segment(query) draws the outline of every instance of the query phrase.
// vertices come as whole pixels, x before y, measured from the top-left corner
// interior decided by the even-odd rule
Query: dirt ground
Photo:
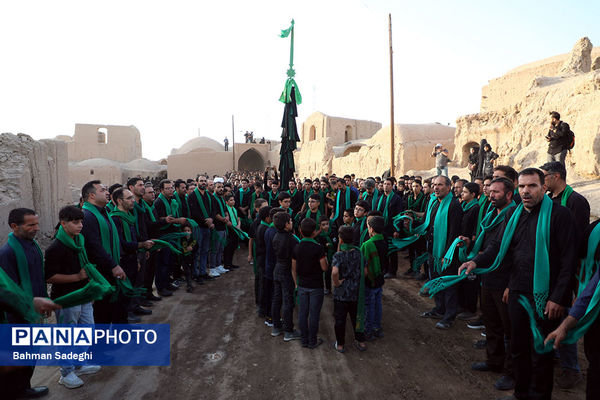
[[[417,317],[420,312],[431,308],[433,301],[417,295],[419,282],[399,279],[385,282],[383,303],[383,322],[385,338],[369,343],[368,351],[361,353],[353,347],[347,330],[347,351],[344,355],[334,351],[333,302],[331,295],[326,297],[323,305],[319,335],[326,342],[315,350],[302,348],[299,341],[284,342],[282,337],[270,337],[270,330],[255,314],[252,267],[242,260],[246,252],[243,248],[236,253],[237,262],[243,267],[197,288],[191,295],[182,290],[154,305],[153,315],[143,318],[143,323],[171,323],[171,365],[167,367],[104,367],[99,373],[82,377],[85,383],[81,388],[70,390],[58,384],[58,367],[37,367],[31,384],[50,386],[49,399],[217,399],[269,399],[282,398],[307,399],[494,399],[511,393],[498,392],[492,387],[499,374],[470,371],[469,363],[485,359],[485,351],[475,349],[472,344],[481,338],[480,331],[469,330],[460,320],[448,331],[434,330],[434,321]],[[585,384],[581,383],[571,392],[555,389],[553,398],[563,400],[584,399]],[[580,348],[581,368],[588,366]],[[407,269],[401,262],[400,271]]]

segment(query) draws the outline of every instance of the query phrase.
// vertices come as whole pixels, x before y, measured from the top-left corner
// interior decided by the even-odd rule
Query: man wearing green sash
[[[506,351],[505,338],[510,341],[511,333],[507,305],[502,299],[509,280],[509,271],[501,267],[490,273],[481,275],[481,286],[480,299],[483,324],[486,329],[486,361],[472,363],[471,368],[478,371],[494,371],[504,373],[494,386],[498,390],[509,390],[514,388],[514,379],[510,357],[510,352]],[[514,186],[510,180],[503,178],[493,180],[489,186],[488,193],[493,209],[484,219],[481,224],[483,228],[475,241],[476,245],[471,247],[472,238],[461,237],[465,242],[467,248],[471,248],[471,253],[477,254],[488,246],[502,228],[506,213],[510,209],[516,207],[512,201]]]
[[[572,213],[574,221],[576,238],[575,241],[577,249],[581,247],[582,237],[589,223],[590,217],[590,207],[589,203],[584,196],[573,190],[571,186],[566,184],[566,170],[564,165],[556,160],[545,164],[540,167],[545,176],[545,183],[552,201],[556,204],[567,207]],[[557,385],[562,389],[572,389],[582,378],[580,368],[578,364],[578,358],[577,343],[563,345],[558,352],[561,363],[562,374],[557,377]]]
[[[334,236],[337,237],[337,231],[338,227],[343,225],[343,211],[349,209],[353,209],[355,204],[358,199],[357,193],[356,193],[346,186],[346,183],[344,179],[337,179],[336,183],[337,191],[335,201],[335,205],[334,214],[331,218],[332,222],[332,226],[331,228]]]
[[[303,203],[303,197],[301,191],[297,190],[296,182],[292,179],[290,179],[289,184],[289,189],[287,192],[291,197],[291,202],[290,207],[293,211],[292,218],[294,218],[300,211],[302,207]]]
[[[399,234],[394,227],[393,222],[393,218],[404,210],[402,199],[393,189],[394,181],[391,177],[384,180],[384,190],[377,202],[376,210],[382,213],[383,218],[385,222],[385,226],[384,235],[388,238],[399,237]],[[384,279],[392,279],[396,277],[398,266],[398,256],[397,252],[394,252],[389,255],[389,270],[384,271]]]
[[[113,199],[117,207],[110,215],[118,234],[120,246],[120,259],[119,263],[127,276],[131,282],[135,282],[137,277],[139,266],[137,255],[139,249],[149,250],[155,243],[151,240],[142,241],[136,230],[136,218],[132,211],[134,210],[135,198],[132,192],[127,189],[119,188],[113,194]],[[128,297],[123,299],[128,311],[128,322],[140,322],[140,318],[136,315],[149,315],[153,312],[142,307]]]
[[[499,165],[494,167],[493,172],[492,178],[497,179],[502,177],[508,179],[512,181],[515,187],[515,192],[513,196],[513,200],[518,206],[521,202],[521,198],[517,189],[518,185],[518,175],[519,175],[515,169],[509,166],[505,165]]]
[[[296,216],[294,224],[297,231],[303,219],[308,218],[312,218],[317,224],[322,214],[319,209],[320,205],[320,196],[317,194],[313,194],[309,196],[307,208],[298,213]]]
[[[571,304],[571,284],[576,262],[575,236],[571,213],[567,208],[555,205],[545,194],[544,173],[536,168],[528,168],[520,172],[518,177],[519,193],[523,204],[508,211],[506,215],[507,221],[503,230],[479,255],[462,265],[459,272],[466,270],[467,274],[479,266],[489,266],[496,267],[500,265],[510,271],[508,290],[504,298],[508,298],[508,311],[511,327],[511,341],[510,346],[515,376],[515,398],[551,399],[553,385],[553,354],[538,354],[534,349],[528,313],[519,302],[521,295],[535,311],[535,315],[543,335],[547,334],[558,326],[566,308]]]
[[[237,208],[238,214],[240,218],[245,219],[250,218],[250,210],[253,206],[254,201],[252,198],[253,193],[249,185],[249,180],[243,177],[240,181],[241,187],[236,189],[234,192],[235,206]]]
[[[353,245],[359,247],[367,240],[369,239],[368,229],[366,221],[367,219],[367,214],[370,209],[369,203],[364,200],[359,200],[356,204],[354,210],[354,216],[355,218],[353,228]]]
[[[12,231],[9,235],[8,242],[0,248],[0,266],[7,276],[23,290],[31,298],[47,297],[43,266],[43,257],[40,249],[34,239],[39,230],[39,218],[33,209],[19,208],[9,211],[8,224]],[[31,387],[30,380],[34,371],[34,366],[26,366],[13,369],[2,376],[2,382],[7,384],[2,386],[3,396],[9,396],[28,398],[45,396],[48,392],[48,388],[44,386]],[[26,323],[22,316],[8,312],[5,319],[10,323]]]
[[[313,194],[312,185],[313,185],[313,181],[309,178],[305,179],[303,185],[303,189],[301,193],[302,194],[303,204],[301,210],[301,211],[305,211],[308,207],[308,201],[309,197]]]
[[[207,179],[205,175],[201,175],[197,178],[198,186],[190,196],[188,202],[190,209],[191,218],[198,224],[198,229],[200,233],[198,241],[198,249],[194,263],[194,276],[197,282],[205,281],[214,279],[208,275],[207,270],[209,268],[208,261],[209,252],[212,232],[215,226],[213,220],[213,205],[214,201],[212,196],[207,191]]]
[[[374,179],[368,177],[364,183],[365,192],[363,192],[361,196],[361,200],[365,200],[368,204],[369,202],[370,210],[373,210],[377,208],[377,204],[379,199],[379,192],[376,188],[376,183]]]
[[[178,206],[179,213],[179,217],[189,218],[190,215],[189,208],[186,197],[187,191],[187,183],[182,179],[177,179],[174,183],[175,190],[173,194],[173,199],[177,202]]]
[[[115,256],[119,251],[118,235],[105,207],[108,201],[108,193],[106,188],[98,179],[85,184],[82,189],[84,219],[81,233],[85,240],[85,248],[90,262],[96,265],[98,270],[110,284],[115,285],[117,279],[123,279],[127,277],[119,264],[119,259]],[[94,302],[94,319],[96,323],[127,323],[127,312],[123,301],[109,301],[112,299],[107,298]]]
[[[434,190],[436,197],[431,213],[430,222],[426,236],[428,252],[429,252],[433,278],[446,274],[451,275],[456,274],[458,266],[455,258],[446,269],[442,271],[443,258],[454,239],[460,236],[464,236],[462,231],[462,223],[463,211],[458,201],[451,193],[451,180],[446,176],[438,176],[433,180]],[[434,295],[435,307],[430,311],[422,313],[421,317],[427,318],[442,319],[436,325],[436,329],[449,329],[453,323],[458,311],[458,295],[456,287],[452,286]]]

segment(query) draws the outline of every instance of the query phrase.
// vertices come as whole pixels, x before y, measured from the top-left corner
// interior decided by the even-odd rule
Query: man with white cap
[[[448,175],[448,170],[449,154],[447,149],[445,149],[441,143],[437,143],[433,151],[430,156],[436,158],[436,164],[437,176],[443,175],[447,177]]]

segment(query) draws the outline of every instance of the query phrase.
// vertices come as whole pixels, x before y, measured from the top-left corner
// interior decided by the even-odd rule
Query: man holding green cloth
[[[113,252],[117,251],[119,246],[118,235],[105,207],[108,201],[108,190],[98,179],[85,184],[82,189],[82,197],[84,201],[83,210],[84,214],[83,227],[81,233],[85,240],[85,248],[90,262],[96,265],[98,270],[110,284],[115,285],[117,279],[123,279],[127,276],[119,264],[119,260],[113,257]],[[110,296],[94,303],[94,321],[99,324],[122,323],[127,323],[127,313],[126,306],[120,295],[118,300],[110,302]]]
[[[39,247],[34,239],[39,229],[39,218],[34,210],[23,208],[10,210],[8,218],[8,224],[12,230],[7,243],[0,248],[0,267],[8,278],[17,284],[25,293],[26,297],[37,298],[47,298],[43,267],[43,257]],[[29,398],[45,396],[49,391],[46,386],[31,387],[30,380],[34,371],[34,366],[14,367],[9,371],[0,375],[0,381],[2,385],[2,398]],[[7,312],[6,319],[8,323],[27,323],[22,315]],[[1,313],[0,320],[4,319]]]
[[[430,264],[432,268],[432,278],[444,275],[451,275],[456,274],[458,266],[456,257],[446,269],[442,271],[443,258],[453,241],[459,236],[469,236],[465,232],[461,232],[462,228],[463,209],[458,201],[451,193],[451,180],[446,176],[441,175],[433,179],[433,184],[435,196],[435,202],[431,210],[430,221],[426,236],[427,248],[430,255]],[[449,329],[453,323],[458,312],[458,294],[456,286],[452,286],[434,295],[435,307],[430,311],[422,313],[421,317],[426,318],[441,319],[436,325],[437,329]]]
[[[525,297],[535,312],[537,323],[543,335],[547,334],[558,326],[565,311],[571,302],[571,284],[575,271],[576,259],[575,236],[571,213],[567,208],[553,203],[545,194],[544,173],[536,168],[526,168],[518,174],[518,189],[523,204],[507,211],[503,230],[480,254],[460,267],[459,274],[465,270],[469,273],[478,267],[502,267],[511,272],[508,285],[503,299],[508,302],[508,313],[511,326],[511,338],[510,347],[515,377],[515,396],[506,398],[529,399],[551,399],[553,385],[553,353],[539,354],[534,350],[529,316],[526,310],[518,301],[521,296]]]

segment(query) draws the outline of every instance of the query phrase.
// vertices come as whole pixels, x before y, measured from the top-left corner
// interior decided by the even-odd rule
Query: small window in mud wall
[[[308,140],[311,141],[315,140],[316,138],[316,129],[314,125],[313,124],[310,128],[309,132],[309,136]]]
[[[348,125],[348,126],[345,127],[344,138],[344,142],[346,142],[350,141],[354,139],[352,133],[352,127]]]
[[[90,171],[90,175],[94,175],[94,171],[92,168]]]
[[[103,144],[107,144],[108,135],[107,128],[98,128],[97,134],[98,142],[99,143]]]

